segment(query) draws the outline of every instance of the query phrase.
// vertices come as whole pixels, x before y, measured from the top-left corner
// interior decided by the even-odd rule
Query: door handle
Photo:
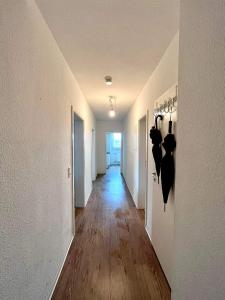
[[[68,167],[67,172],[68,177],[69,179],[72,175],[72,172],[71,167]]]

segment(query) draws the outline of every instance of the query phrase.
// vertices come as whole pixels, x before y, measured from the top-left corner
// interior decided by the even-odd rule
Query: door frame
[[[73,235],[75,235],[75,211],[76,203],[75,198],[76,194],[75,187],[75,170],[74,166],[75,162],[75,129],[74,124],[77,119],[79,119],[82,123],[83,128],[83,132],[82,147],[84,152],[84,120],[80,117],[78,113],[74,111],[73,106],[71,106],[71,170],[72,178],[71,182],[72,188],[71,186],[72,198],[72,225]],[[85,176],[85,154],[83,154],[83,176]],[[83,178],[84,182],[84,187],[83,185],[84,190],[83,192],[85,197],[85,178]],[[68,175],[70,178],[69,174],[70,175],[68,170]],[[85,205],[85,203],[84,203],[84,207]],[[84,200],[84,201],[85,202],[85,199]]]
[[[91,176],[92,182],[96,180],[96,131],[93,127],[92,129],[91,144]]]
[[[148,173],[149,167],[149,110],[147,110],[146,115],[146,196],[145,209],[146,207],[145,216],[145,227],[147,226],[148,222],[148,195],[149,179],[148,174],[149,176],[149,171]]]
[[[104,142],[105,144],[105,174],[107,170],[106,161],[107,145],[106,141],[107,137],[106,138],[107,134],[118,133],[122,134],[121,135],[121,141],[120,156],[120,173],[122,173],[123,156],[123,131],[106,131],[105,134]]]
[[[74,187],[75,179],[74,181],[75,176],[74,171],[74,125],[75,117],[74,113],[73,106],[71,106],[71,170],[72,178],[71,182],[72,202],[72,232],[74,237],[75,235],[75,191]]]
[[[140,189],[140,148],[141,144],[140,146],[141,125],[141,122],[145,119],[145,160],[144,164],[145,166],[145,175],[144,173],[145,179],[145,197],[144,201],[145,219],[145,226],[147,226],[147,221],[148,203],[148,160],[148,130],[149,130],[148,126],[149,122],[148,123],[149,115],[149,111],[147,110],[145,114],[138,120],[138,162],[139,160],[138,169],[138,203],[139,205]]]

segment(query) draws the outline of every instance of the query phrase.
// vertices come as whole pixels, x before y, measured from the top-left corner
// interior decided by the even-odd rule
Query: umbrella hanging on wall
[[[161,165],[162,155],[162,151],[161,147],[162,137],[160,130],[159,131],[157,122],[158,118],[162,121],[163,117],[162,115],[157,115],[155,118],[155,126],[152,127],[150,131],[150,137],[152,140],[153,148],[152,146],[153,159],[154,157],[156,171],[158,178],[158,184],[159,182],[159,178]]]
[[[161,177],[162,189],[164,205],[164,212],[166,207],[166,206],[168,199],[169,193],[174,183],[175,173],[175,169],[173,153],[176,147],[176,142],[174,134],[172,134],[172,126],[171,115],[170,117],[168,134],[164,139],[163,146],[166,152],[161,162]]]

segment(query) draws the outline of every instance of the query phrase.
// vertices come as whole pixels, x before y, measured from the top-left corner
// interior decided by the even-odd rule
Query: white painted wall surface
[[[0,137],[0,270],[0,300],[7,300],[41,300],[47,299],[50,295],[72,239],[72,215],[71,180],[67,178],[67,167],[71,165],[71,117],[70,110],[72,105],[77,113],[84,119],[85,125],[85,196],[87,201],[92,187],[91,176],[91,131],[95,124],[94,117],[73,76],[42,17],[34,1],[1,0],[0,5]]]
[[[153,123],[153,105],[155,100],[157,99],[169,89],[177,83],[178,79],[178,58],[179,38],[179,34],[177,33],[171,42],[160,61],[158,65],[146,84],[144,88],[130,110],[124,122],[124,150],[125,154],[124,156],[125,160],[124,162],[123,173],[132,196],[137,206],[138,206],[138,122],[146,113],[149,109],[149,128]],[[152,215],[157,212],[153,210],[152,197],[153,187],[152,176],[151,174],[154,170],[152,154],[152,144],[150,139],[148,137],[148,147],[149,151],[148,156],[148,172],[147,211],[147,224],[146,228],[150,237],[152,237]],[[157,234],[163,238],[163,228],[157,226],[155,229]],[[165,242],[161,247],[164,247],[164,254],[167,246]],[[165,222],[163,218],[161,222]],[[167,277],[170,281],[170,276]]]
[[[96,121],[96,141],[97,161],[97,174],[104,174],[106,170],[106,133],[109,132],[123,132],[123,121],[111,120],[108,121]]]
[[[225,294],[225,160],[224,152],[225,140],[225,26],[225,0],[212,1],[208,0],[181,0],[180,46],[179,69],[179,92],[177,166],[176,170],[177,174],[176,187],[175,237],[174,258],[175,263],[174,270],[175,274],[172,287],[172,300],[179,300],[225,300]]]

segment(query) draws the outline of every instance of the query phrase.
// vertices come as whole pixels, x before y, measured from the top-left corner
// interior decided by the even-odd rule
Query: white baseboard
[[[49,300],[51,300],[52,297],[58,281],[64,265],[68,254],[70,248],[74,238],[74,236],[73,236],[70,243],[69,242],[69,246],[64,259],[61,267],[59,272],[58,273],[57,278],[56,278],[54,286],[51,293],[49,297]]]
[[[85,208],[90,198],[91,194],[93,190],[93,185],[92,183],[92,187],[88,194],[88,195],[85,200],[85,204],[84,208]]]
[[[148,236],[151,242],[152,242],[150,234],[148,230],[148,228],[149,227],[145,226],[145,229]]]
[[[136,202],[135,202],[133,197],[131,193],[130,192],[132,200],[137,210],[138,208],[139,210],[139,208]],[[129,193],[130,191],[128,187]]]
[[[126,179],[123,174],[122,172],[121,174],[128,190],[131,196],[133,202],[136,208],[139,209],[136,202],[134,200],[133,195],[132,195],[129,187],[126,181]]]

